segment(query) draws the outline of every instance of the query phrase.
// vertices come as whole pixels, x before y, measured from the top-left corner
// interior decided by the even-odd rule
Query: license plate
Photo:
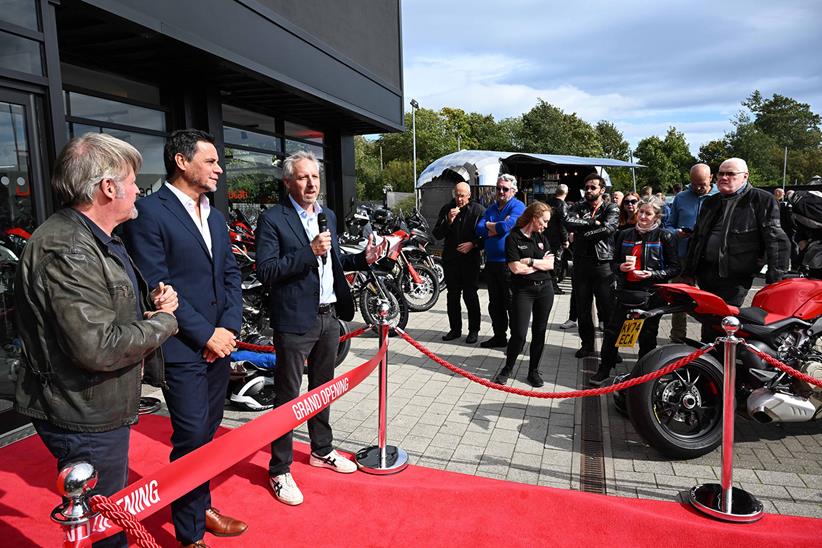
[[[620,332],[615,343],[615,347],[622,348],[627,348],[634,347],[636,343],[644,322],[644,319],[629,319],[624,321]]]

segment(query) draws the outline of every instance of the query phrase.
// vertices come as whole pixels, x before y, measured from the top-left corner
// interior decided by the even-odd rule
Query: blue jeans
[[[58,473],[65,466],[74,462],[83,461],[90,463],[98,473],[98,481],[91,493],[110,496],[126,487],[128,476],[128,459],[130,426],[125,426],[106,432],[78,432],[62,429],[46,421],[36,419],[32,421],[35,429],[48,449],[57,460]],[[122,532],[93,544],[94,548],[124,547],[128,545],[125,533]]]

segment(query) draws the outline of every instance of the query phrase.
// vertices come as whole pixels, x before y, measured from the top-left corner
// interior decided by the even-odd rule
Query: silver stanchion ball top
[[[86,462],[77,462],[66,466],[61,471],[57,480],[57,489],[60,495],[67,498],[76,498],[83,495],[95,487],[98,480],[98,476],[97,472],[92,465]]]
[[[721,325],[724,330],[728,336],[733,336],[740,328],[740,322],[737,317],[728,316],[722,319]]]
[[[378,314],[380,318],[387,318],[389,314],[390,307],[388,302],[385,300],[380,300],[378,307]]]

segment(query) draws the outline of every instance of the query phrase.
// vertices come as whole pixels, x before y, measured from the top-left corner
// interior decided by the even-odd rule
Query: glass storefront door
[[[36,223],[33,179],[39,172],[39,158],[34,147],[33,99],[30,95],[0,88],[0,396],[13,395],[13,383],[9,372],[19,364],[20,354],[20,341],[16,330],[14,318],[14,278],[19,257]],[[0,400],[0,434],[19,425],[19,417],[7,411],[11,405],[10,400]]]

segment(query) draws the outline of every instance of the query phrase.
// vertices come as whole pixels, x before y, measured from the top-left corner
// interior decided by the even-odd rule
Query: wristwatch
[[[534,262],[534,258],[532,257],[530,258],[529,259],[529,266],[532,267],[533,267]]]

